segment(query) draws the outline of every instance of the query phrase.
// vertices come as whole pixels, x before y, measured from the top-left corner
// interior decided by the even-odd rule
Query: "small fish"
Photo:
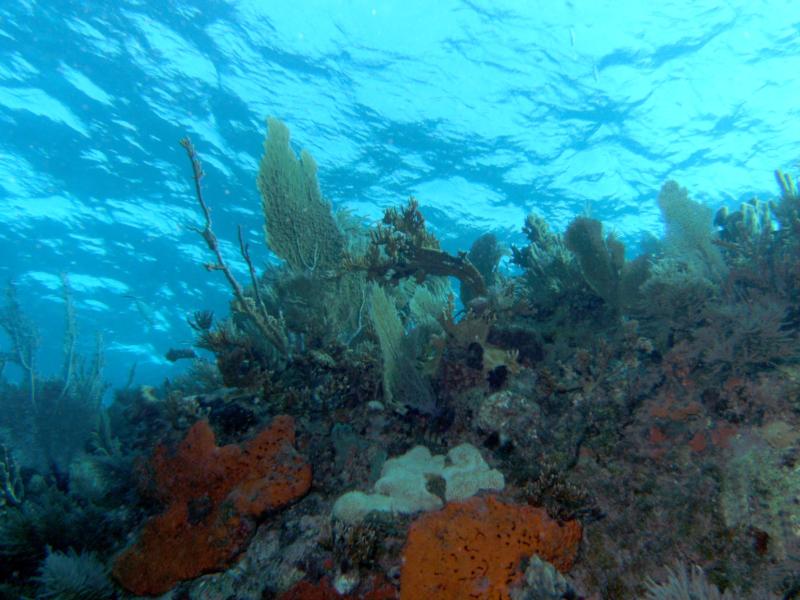
[[[150,329],[153,329],[155,326],[154,313],[153,309],[138,297],[131,294],[124,294],[124,297],[131,299],[134,303],[137,310]]]
[[[595,83],[599,83],[599,71],[596,65],[593,65],[593,75]]]
[[[575,32],[573,28],[570,28],[569,30],[571,45],[571,47],[575,48]]]
[[[197,354],[190,348],[179,349],[171,348],[166,352],[165,357],[169,362],[175,362],[182,359],[193,359],[197,358]]]

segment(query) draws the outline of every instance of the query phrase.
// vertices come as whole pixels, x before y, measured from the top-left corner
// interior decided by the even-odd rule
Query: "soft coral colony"
[[[446,253],[426,224],[417,199],[391,209],[370,229],[348,212],[334,210],[321,194],[312,156],[292,151],[287,126],[271,118],[258,174],[267,246],[282,262],[258,273],[242,230],[237,240],[248,278],[241,283],[222,252],[203,191],[201,158],[189,140],[183,140],[203,221],[197,230],[211,255],[207,270],[221,272],[232,292],[230,315],[221,320],[202,310],[189,318],[198,347],[212,352],[214,361],[195,358],[188,375],[154,388],[121,388],[108,410],[76,398],[97,398],[100,363],[79,368],[71,351],[62,376],[44,379],[34,369],[35,334],[11,291],[1,321],[13,350],[2,359],[18,363],[27,376],[19,386],[4,382],[0,462],[0,547],[4,592],[21,596],[105,598],[124,593],[196,598],[530,598],[559,598],[793,597],[800,589],[796,568],[800,374],[797,369],[800,199],[792,179],[779,172],[780,197],[713,214],[676,183],[667,181],[656,198],[667,228],[664,239],[648,241],[646,254],[630,258],[622,241],[595,219],[577,216],[561,235],[534,213],[523,223],[527,245],[510,249],[511,268],[498,267],[507,251],[490,232],[478,238],[467,253]],[[69,455],[55,453],[48,431],[75,408],[83,427],[70,428]],[[68,326],[67,350],[76,332]],[[171,357],[195,355],[180,348]]]

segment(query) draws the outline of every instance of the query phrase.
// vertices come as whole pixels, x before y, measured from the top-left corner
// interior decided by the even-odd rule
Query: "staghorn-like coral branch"
[[[220,250],[218,240],[212,229],[210,210],[204,200],[201,185],[201,180],[205,175],[195,149],[189,138],[185,137],[180,142],[192,164],[193,177],[196,197],[204,214],[204,227],[201,229],[197,227],[190,227],[203,238],[209,248],[215,255],[217,263],[205,263],[205,268],[210,271],[221,270],[229,283],[237,299],[243,303],[244,291],[233,275],[223,258]]]
[[[260,287],[258,283],[256,272],[251,259],[249,251],[249,245],[245,242],[241,225],[238,228],[238,238],[240,247],[240,251],[247,265],[256,300],[257,306],[263,315],[268,315],[267,310],[262,298],[260,291]]]
[[[180,142],[191,162],[196,196],[204,216],[204,228],[192,227],[204,240],[216,258],[216,263],[205,263],[205,268],[210,271],[222,271],[233,291],[238,308],[250,317],[264,337],[280,351],[285,353],[288,349],[288,342],[282,320],[269,314],[261,298],[257,280],[247,244],[244,242],[241,228],[239,228],[239,239],[242,255],[248,266],[252,281],[257,304],[252,299],[247,297],[242,287],[236,279],[222,256],[217,237],[213,232],[211,219],[210,210],[203,197],[201,183],[204,172],[196,151],[189,138],[185,137]]]
[[[63,344],[64,360],[63,373],[62,377],[64,382],[60,397],[62,398],[67,394],[71,387],[73,382],[73,373],[75,366],[75,347],[77,336],[77,328],[74,305],[68,275],[62,272],[60,275],[62,286],[62,295],[65,307],[66,319],[64,340]]]

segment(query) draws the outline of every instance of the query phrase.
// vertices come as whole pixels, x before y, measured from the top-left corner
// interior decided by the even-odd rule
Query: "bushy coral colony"
[[[257,180],[262,201],[266,245],[282,261],[259,273],[241,233],[238,241],[248,280],[241,283],[221,251],[203,190],[201,157],[188,138],[184,142],[203,224],[196,229],[232,294],[229,316],[199,310],[188,319],[196,337],[193,348],[170,349],[170,360],[192,360],[188,374],[154,387],[116,389],[111,404],[102,406],[102,347],[88,362],[75,354],[76,331],[68,278],[63,283],[67,320],[64,368],[59,376],[42,375],[36,364],[38,334],[10,287],[0,321],[10,344],[0,361],[19,366],[20,381],[0,381],[0,593],[5,597],[98,599],[138,595],[183,598],[373,599],[800,598],[800,196],[790,176],[778,172],[779,196],[713,214],[674,181],[666,182],[657,197],[667,233],[635,258],[598,220],[578,215],[561,234],[535,213],[524,222],[527,245],[505,249],[491,232],[479,237],[468,252],[448,254],[429,229],[416,198],[388,211],[373,228],[324,200],[310,154],[294,154],[286,125],[271,118]]]

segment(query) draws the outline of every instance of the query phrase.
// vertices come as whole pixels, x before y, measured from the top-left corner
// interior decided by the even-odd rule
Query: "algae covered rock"
[[[473,420],[473,425],[480,431],[497,434],[501,443],[511,442],[517,445],[530,446],[538,439],[538,432],[542,425],[542,417],[540,407],[528,397],[511,390],[503,390],[489,395],[481,404]]]
[[[740,530],[763,531],[768,535],[767,553],[776,560],[784,560],[790,548],[795,547],[800,537],[800,509],[796,500],[800,497],[800,467],[784,460],[796,446],[797,435],[795,429],[783,421],[774,421],[757,430],[739,436],[732,442],[732,452],[722,471],[720,504],[722,516],[727,527]]]

